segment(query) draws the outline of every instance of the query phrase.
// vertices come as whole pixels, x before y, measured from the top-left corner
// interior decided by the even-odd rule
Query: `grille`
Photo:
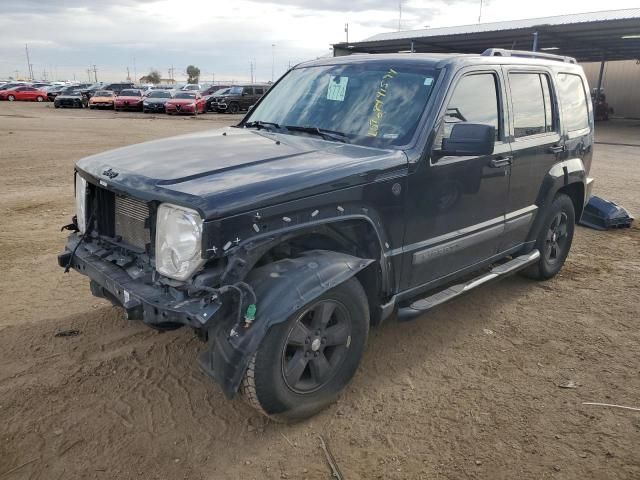
[[[125,196],[115,195],[115,232],[116,236],[120,236],[124,242],[130,245],[141,249],[145,249],[147,244],[151,243],[150,232],[147,222],[149,215],[149,210],[148,206],[145,202]]]

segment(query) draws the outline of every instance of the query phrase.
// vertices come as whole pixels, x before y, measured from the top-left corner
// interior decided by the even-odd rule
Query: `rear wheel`
[[[14,95],[10,95],[6,98],[10,101],[15,101],[15,99],[16,99]]]
[[[539,280],[546,280],[555,276],[563,266],[571,247],[575,226],[575,209],[572,201],[566,194],[559,194],[554,199],[542,225],[535,247],[540,251],[539,261],[521,272],[527,277]]]
[[[278,421],[296,421],[312,416],[334,401],[353,377],[363,355],[369,328],[369,312],[366,294],[357,279],[353,278],[327,292],[292,315],[288,320],[271,328],[250,363],[241,386],[241,395],[258,411]]]
[[[41,96],[37,96],[36,100],[38,101],[36,102],[43,102],[44,100],[45,99]]]

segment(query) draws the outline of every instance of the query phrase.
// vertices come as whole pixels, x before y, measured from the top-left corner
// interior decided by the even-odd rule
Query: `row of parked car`
[[[270,86],[269,84],[217,85],[202,87],[196,84],[157,87],[145,86],[136,86],[131,82],[119,82],[107,84],[100,83],[92,84],[53,85],[15,83],[0,86],[0,100],[16,101],[20,100],[49,101],[54,103],[55,108],[80,108],[140,111],[147,113],[196,114],[208,112],[228,113],[236,113],[247,110],[261,98]]]

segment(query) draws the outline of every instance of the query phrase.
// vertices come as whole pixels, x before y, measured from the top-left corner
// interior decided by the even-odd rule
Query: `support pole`
[[[596,97],[596,101],[599,99],[601,92],[603,80],[604,70],[606,62],[606,58],[605,60],[604,56],[601,62],[598,80],[597,90]]]

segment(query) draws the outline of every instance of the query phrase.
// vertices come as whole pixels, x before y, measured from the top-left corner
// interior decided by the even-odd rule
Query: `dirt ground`
[[[372,331],[366,355],[356,377],[339,401],[320,415],[294,426],[268,422],[239,400],[229,401],[196,367],[196,356],[204,347],[187,328],[163,334],[124,319],[121,311],[90,295],[86,278],[76,273],[64,275],[55,262],[67,236],[59,228],[70,220],[73,208],[72,164],[82,157],[119,146],[233,123],[238,118],[214,114],[188,119],[80,110],[54,110],[51,105],[0,102],[0,479],[328,479],[331,475],[318,438],[323,435],[346,479],[627,479],[640,478],[640,412],[586,405],[581,402],[601,402],[640,407],[640,229],[601,232],[577,227],[574,246],[563,272],[551,282],[536,283],[517,276],[475,291],[410,323],[390,322]],[[598,144],[591,174],[597,179],[595,193],[614,200],[640,215],[640,147]],[[640,144],[639,121],[598,124],[599,142]],[[71,329],[80,330],[77,336],[56,338],[55,333]]]

